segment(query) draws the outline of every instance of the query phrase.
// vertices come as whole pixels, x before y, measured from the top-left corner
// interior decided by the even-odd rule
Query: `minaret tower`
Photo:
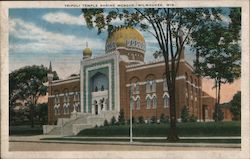
[[[86,42],[86,47],[83,51],[83,59],[87,59],[91,58],[92,54],[92,50],[88,47],[88,42]]]

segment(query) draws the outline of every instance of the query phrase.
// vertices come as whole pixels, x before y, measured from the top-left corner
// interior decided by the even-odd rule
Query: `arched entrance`
[[[103,74],[104,73],[97,72],[96,74],[92,76],[91,81],[91,91],[92,109],[92,114],[98,115],[102,112],[105,111],[109,110],[105,108],[109,107],[107,106],[105,101],[108,99],[108,90],[109,86],[108,79],[107,75]]]

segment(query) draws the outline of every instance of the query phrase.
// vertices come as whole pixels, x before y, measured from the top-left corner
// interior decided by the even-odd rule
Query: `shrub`
[[[234,95],[232,100],[231,101],[231,106],[230,110],[233,115],[232,121],[233,120],[240,120],[241,118],[241,93],[240,91],[238,92]]]
[[[145,122],[143,116],[140,116],[138,119],[139,124],[144,124]]]
[[[113,127],[116,123],[116,118],[113,116],[111,120],[111,124]]]
[[[118,119],[118,125],[124,125],[125,124],[125,120],[123,108],[120,112]]]
[[[109,124],[107,120],[105,118],[104,122],[104,126],[108,126]]]
[[[152,122],[150,123],[156,123],[157,121],[157,120],[156,116],[152,116],[150,121]]]
[[[189,111],[187,107],[188,106],[184,106],[181,111],[181,121],[184,122],[188,122],[189,115]]]
[[[189,119],[190,122],[197,122],[197,117],[192,114],[190,118]]]
[[[168,123],[169,121],[168,117],[166,116],[164,115],[166,114],[161,114],[160,119],[160,123]]]

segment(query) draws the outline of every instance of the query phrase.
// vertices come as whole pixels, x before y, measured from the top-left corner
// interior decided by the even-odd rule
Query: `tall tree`
[[[37,100],[41,95],[45,95],[47,91],[47,87],[43,84],[47,81],[47,77],[48,69],[43,66],[28,66],[21,68],[10,73],[9,76],[9,106],[12,110],[14,106],[16,101],[18,100],[22,101],[27,104],[29,110],[31,123],[31,127],[34,127],[34,109],[37,104]],[[56,72],[54,72],[55,78],[56,79],[58,79]]]
[[[210,15],[214,15],[215,19],[217,19],[219,11],[218,9],[204,8],[131,8],[127,9],[82,9],[87,25],[90,28],[96,27],[98,30],[98,34],[107,29],[109,33],[118,28],[111,22],[118,19],[123,20],[122,26],[130,27],[131,26],[139,28],[144,31],[151,33],[153,37],[157,40],[161,53],[162,52],[165,62],[165,68],[166,76],[170,99],[170,130],[168,136],[168,140],[174,141],[178,140],[178,136],[176,130],[176,112],[175,81],[179,68],[180,55],[183,49],[185,44],[189,41],[191,33],[195,30],[201,25],[204,25],[208,19],[213,20]]]
[[[196,67],[196,73],[204,77],[208,77],[215,80],[216,102],[214,118],[218,122],[221,115],[220,107],[221,91],[221,85],[227,83],[232,83],[236,79],[240,77],[241,56],[240,41],[240,31],[241,25],[240,21],[241,17],[241,12],[239,8],[231,8],[228,17],[230,20],[229,24],[225,22],[219,21],[214,21],[208,22],[202,26],[192,33],[192,39],[194,43],[193,47],[196,49],[196,61],[193,62]]]

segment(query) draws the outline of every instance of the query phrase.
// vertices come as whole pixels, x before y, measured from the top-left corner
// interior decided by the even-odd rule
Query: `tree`
[[[116,123],[116,118],[113,116],[111,119],[110,125],[111,124],[113,127]]]
[[[224,118],[224,113],[221,108],[220,105],[216,104],[215,106],[215,110],[213,114],[213,117],[214,121],[218,122],[216,121],[222,121]]]
[[[216,93],[216,101],[215,112],[218,114],[215,114],[216,121],[220,121],[216,119],[221,115],[217,113],[221,113],[220,107],[221,85],[227,83],[232,83],[235,79],[239,78],[241,73],[240,70],[241,61],[240,38],[239,34],[241,26],[240,27],[241,12],[239,8],[230,9],[229,19],[230,17],[231,21],[229,24],[224,24],[220,21],[207,22],[207,25],[204,25],[192,33],[193,40],[194,44],[193,46],[196,50],[196,61],[193,62],[196,68],[196,73],[201,76],[210,78],[215,80],[215,84],[214,86]]]
[[[138,123],[140,124],[144,124],[145,122],[143,116],[139,116],[138,119]]]
[[[189,111],[187,107],[188,106],[184,106],[182,109],[181,114],[181,121],[184,122],[188,122],[189,115]]]
[[[202,8],[149,8],[111,9],[94,9],[82,9],[83,14],[88,27],[91,28],[96,27],[99,34],[106,29],[110,33],[116,29],[119,29],[112,24],[112,21],[116,19],[124,20],[122,27],[131,27],[131,26],[139,28],[144,31],[150,32],[155,39],[156,39],[159,46],[160,51],[163,55],[165,63],[165,73],[169,92],[170,100],[170,130],[168,136],[168,140],[174,141],[178,140],[178,136],[176,130],[176,99],[175,94],[176,78],[179,68],[180,56],[185,44],[189,41],[192,32],[196,30],[199,26],[204,25],[209,18],[212,21],[217,19],[220,9]],[[212,14],[214,18],[212,19]]]
[[[121,125],[124,125],[125,123],[124,111],[125,110],[121,109],[118,119],[118,123]]]
[[[27,66],[14,71],[9,74],[9,103],[10,109],[13,109],[17,100],[21,100],[22,101],[28,106],[29,110],[30,117],[31,123],[31,127],[34,127],[34,120],[35,106],[37,105],[37,101],[38,99],[41,95],[45,95],[47,91],[47,86],[44,85],[45,82],[47,82],[47,77],[48,69],[43,66],[37,66],[33,65],[35,66]],[[55,77],[54,79],[58,79],[56,72],[55,73],[54,71]]]
[[[233,99],[231,101],[231,106],[230,110],[233,115],[233,120],[240,120],[241,118],[241,93],[239,90],[233,97]]]
[[[38,119],[41,124],[45,124],[46,122],[46,121],[48,114],[48,103],[40,103],[42,104],[37,104],[36,109],[36,114],[38,115]]]

